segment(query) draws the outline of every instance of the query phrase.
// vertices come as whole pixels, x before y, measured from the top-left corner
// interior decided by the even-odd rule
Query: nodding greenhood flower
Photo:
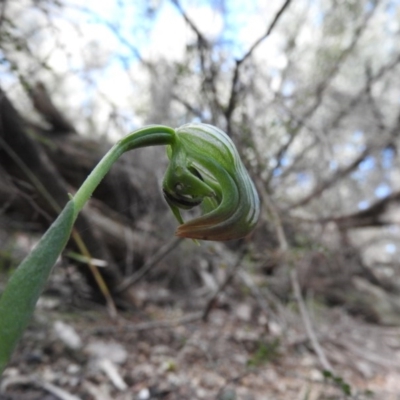
[[[259,198],[254,185],[246,170],[232,141],[224,132],[217,128],[206,124],[187,124],[175,130],[175,138],[167,148],[167,152],[170,162],[164,178],[163,187],[164,197],[180,224],[175,235],[181,237],[196,239],[221,241],[241,238],[251,232],[257,222],[260,213]],[[203,216],[184,222],[179,209],[190,209],[198,205],[202,206]]]
[[[208,240],[227,240],[240,238],[246,235],[255,227],[259,214],[259,199],[253,183],[241,161],[235,146],[226,134],[213,126],[202,124],[187,124],[175,130],[165,126],[152,125],[141,128],[129,134],[116,143],[102,159],[64,208],[52,225],[36,246],[14,272],[0,298],[0,374],[4,369],[16,345],[31,317],[38,299],[44,287],[54,264],[67,243],[77,216],[105,175],[122,154],[128,151],[147,146],[167,145],[170,162],[163,183],[163,190],[165,198],[180,224],[176,233],[179,237]],[[199,205],[203,210],[203,216],[184,222],[180,212],[181,209],[190,209]],[[38,183],[34,176],[32,181]]]

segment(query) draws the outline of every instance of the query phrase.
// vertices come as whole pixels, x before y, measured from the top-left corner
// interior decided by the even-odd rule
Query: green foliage
[[[322,372],[324,379],[328,382],[332,383],[336,386],[340,388],[340,389],[345,395],[350,396],[352,395],[352,389],[350,385],[346,382],[344,381],[342,377],[334,375],[331,371],[325,370]]]
[[[52,268],[68,240],[73,224],[74,206],[73,202],[69,202],[62,212],[35,248],[21,264],[17,269],[10,279],[0,299],[0,372],[4,369],[12,352],[28,323],[35,307],[37,301],[45,285]]]
[[[77,216],[103,178],[120,156],[127,151],[142,147],[160,145],[168,145],[170,163],[163,184],[164,195],[171,209],[181,224],[177,231],[178,236],[197,239],[218,240],[225,240],[243,237],[253,229],[257,221],[259,213],[259,200],[254,186],[239,157],[237,150],[228,136],[223,132],[209,125],[199,124],[189,124],[175,130],[165,126],[151,125],[133,132],[118,142],[103,158],[77,192],[71,199],[36,247],[19,266],[11,277],[0,299],[0,373],[4,370],[13,350],[28,324],[38,299],[43,290],[52,268],[67,243]],[[185,223],[180,214],[179,209],[187,209],[201,204],[206,201],[206,214]],[[256,358],[257,362],[272,355],[270,347]]]
[[[274,340],[260,342],[256,351],[252,357],[248,361],[247,365],[250,367],[257,367],[259,366],[275,360],[279,357],[279,351],[280,341],[278,338],[272,339]]]

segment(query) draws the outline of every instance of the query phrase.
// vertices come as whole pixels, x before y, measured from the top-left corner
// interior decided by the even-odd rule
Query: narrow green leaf
[[[74,202],[70,201],[59,216],[54,222],[35,248],[25,259],[20,265],[11,277],[0,299],[0,373],[3,371],[18,341],[22,335],[33,314],[35,307],[37,301],[44,288],[53,266],[67,242],[71,232],[74,220]]]

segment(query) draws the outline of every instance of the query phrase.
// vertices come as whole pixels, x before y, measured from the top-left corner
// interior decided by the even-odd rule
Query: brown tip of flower
[[[209,227],[203,227],[195,229],[195,228],[186,226],[183,224],[178,227],[175,233],[175,235],[182,238],[204,240],[221,241],[225,241],[239,239],[244,235],[239,235],[231,230],[216,230]]]

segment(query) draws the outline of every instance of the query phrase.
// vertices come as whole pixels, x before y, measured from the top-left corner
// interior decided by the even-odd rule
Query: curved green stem
[[[80,211],[89,199],[96,188],[117,159],[125,152],[139,147],[172,144],[175,139],[175,131],[169,127],[153,125],[143,128],[133,132],[117,142],[102,159],[85,181],[72,199],[67,204],[61,213],[37,245],[14,272],[0,298],[0,375],[6,366],[14,349],[30,320],[35,308],[37,301],[45,286],[54,264],[67,243],[75,221]]]
[[[38,244],[20,265],[10,279],[0,299],[0,374],[5,367],[18,341],[32,316],[37,301],[44,288],[53,266],[68,241],[74,223],[79,213],[104,177],[121,155],[128,151],[142,147],[161,145],[169,145],[170,165],[163,181],[163,193],[174,214],[181,224],[176,233],[178,236],[205,240],[231,240],[246,236],[256,225],[260,211],[258,194],[247,172],[231,139],[223,132],[212,126],[204,124],[187,124],[175,130],[161,125],[152,125],[136,130],[116,143],[102,159],[68,203]],[[205,214],[185,223],[178,209],[189,209],[202,203]]]
[[[104,177],[121,155],[130,150],[142,147],[161,145],[168,145],[173,143],[175,135],[175,131],[171,128],[160,125],[151,125],[137,130],[126,136],[115,144],[100,161],[73,197],[75,208],[74,219],[75,219]]]

